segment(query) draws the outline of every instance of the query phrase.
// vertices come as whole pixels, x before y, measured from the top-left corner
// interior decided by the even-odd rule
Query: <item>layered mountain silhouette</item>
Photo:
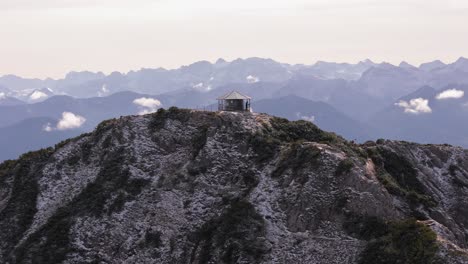
[[[256,101],[252,105],[254,112],[265,113],[281,117],[291,120],[304,120],[312,122],[324,130],[337,133],[351,140],[364,141],[370,138],[371,132],[369,127],[357,121],[352,119],[328,104],[323,102],[316,102],[292,95],[283,97]]]
[[[21,120],[37,117],[47,117],[56,119],[60,119],[63,112],[70,112],[85,117],[87,121],[82,128],[86,130],[93,129],[97,124],[103,120],[124,115],[136,114],[145,109],[145,107],[137,104],[134,101],[139,98],[153,98],[150,96],[129,92],[120,92],[107,97],[98,97],[83,99],[66,96],[55,96],[42,102],[33,104],[26,104],[10,106],[0,106],[0,113],[9,113],[0,115],[0,127],[9,126]]]
[[[229,61],[220,59],[215,62],[201,61],[175,69],[143,69],[126,73],[114,72],[110,74],[87,72],[71,72],[62,79],[28,79],[10,75],[0,77],[0,128],[10,127],[29,119],[46,117],[59,121],[65,113],[71,113],[79,120],[83,117],[86,121],[78,127],[84,131],[91,131],[101,120],[125,115],[151,112],[162,106],[167,108],[173,106],[195,109],[217,110],[216,98],[232,90],[236,90],[252,97],[254,110],[266,112],[293,119],[303,118],[315,121],[322,129],[338,132],[350,140],[364,141],[369,139],[386,138],[409,140],[424,143],[446,143],[467,147],[465,120],[466,114],[465,88],[468,83],[468,60],[462,57],[456,61],[448,64],[438,61],[424,63],[417,67],[405,62],[395,65],[365,60],[355,64],[317,61],[314,65],[292,65],[278,62],[270,59],[252,58]],[[457,98],[436,99],[439,93],[453,89],[465,92]],[[135,104],[135,100],[140,98],[152,99]],[[274,105],[284,105],[283,109]]]
[[[413,93],[403,97],[398,100],[391,106],[376,114],[368,123],[379,130],[377,134],[383,138],[388,138],[412,141],[417,141],[423,143],[449,143],[462,146],[468,146],[468,122],[468,99],[464,96],[468,94],[468,85],[451,85],[439,90],[427,86],[423,87]],[[443,98],[444,91],[448,97]],[[404,104],[410,104],[413,100],[413,106]],[[414,103],[417,99],[420,103]]]

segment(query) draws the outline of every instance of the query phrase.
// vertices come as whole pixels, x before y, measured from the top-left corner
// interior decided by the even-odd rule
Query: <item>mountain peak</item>
[[[462,70],[460,71],[468,72],[468,59],[463,57],[460,57],[457,61],[450,65],[457,70]]]
[[[410,64],[405,61],[402,61],[399,65],[399,67],[407,69],[411,69],[416,68],[416,67]]]
[[[460,59],[457,59],[456,63],[464,62],[468,62],[468,59],[462,56],[460,57],[458,58]]]
[[[424,63],[421,64],[419,68],[422,70],[426,71],[430,71],[441,68],[446,66],[446,64],[439,60],[435,60],[435,61]]]
[[[371,65],[375,65],[375,64],[372,60],[368,59],[366,59],[364,60],[359,62],[358,64]]]
[[[11,184],[0,185],[1,192],[11,194],[2,201],[0,224],[1,263],[31,262],[41,259],[48,263],[97,261],[146,263],[159,262],[265,263],[280,259],[296,263],[343,263],[343,258],[360,260],[364,263],[375,263],[375,256],[390,258],[402,262],[408,259],[408,251],[424,263],[430,263],[437,258],[438,241],[460,246],[464,241],[465,224],[452,208],[460,208],[467,190],[442,168],[450,165],[443,158],[449,156],[459,161],[456,172],[466,170],[467,153],[447,146],[429,146],[382,140],[361,145],[348,142],[333,134],[321,130],[307,120],[293,122],[263,114],[227,112],[206,112],[172,108],[147,115],[125,117],[102,122],[95,131],[61,143],[55,147],[23,155],[20,159],[0,165],[0,179],[6,183],[21,182],[21,188]],[[465,254],[450,254],[461,262],[466,261]],[[440,211],[435,221],[429,212]],[[400,239],[401,233],[410,234],[409,238]],[[391,256],[384,249],[392,246]],[[420,217],[426,221],[415,221],[413,217]],[[439,255],[444,261],[447,255],[443,252]],[[442,226],[451,220],[455,225]],[[435,192],[432,188],[437,182],[439,187]],[[410,183],[400,179],[413,179]],[[386,243],[388,237],[396,238]]]
[[[224,64],[228,62],[222,58],[220,58],[216,60],[215,64]]]

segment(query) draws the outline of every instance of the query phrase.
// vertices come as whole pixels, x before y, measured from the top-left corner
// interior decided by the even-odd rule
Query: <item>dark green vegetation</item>
[[[257,263],[261,260],[263,255],[269,250],[265,248],[264,242],[260,239],[265,235],[265,226],[264,219],[256,211],[253,205],[246,201],[233,201],[223,214],[219,217],[211,220],[202,226],[198,231],[193,233],[189,238],[193,246],[190,251],[189,263],[192,263],[196,258],[198,263],[218,263],[222,261],[213,259],[214,252],[221,256],[223,263],[238,263],[241,259],[247,260],[251,263]]]
[[[278,140],[282,142],[293,142],[301,140],[323,143],[333,143],[338,141],[343,140],[333,133],[326,132],[320,129],[315,125],[313,123],[301,120],[297,121],[290,121],[286,119],[274,117],[270,120],[271,125],[271,129],[269,126],[265,126],[264,129],[265,134]]]
[[[353,161],[350,159],[349,158],[342,160],[338,165],[338,166],[335,172],[335,176],[340,176],[350,172],[354,165]]]
[[[262,131],[251,136],[249,142],[256,155],[256,160],[261,163],[273,158],[281,145],[293,143],[310,142],[315,142],[336,147],[342,150],[350,157],[357,157],[365,162],[367,155],[359,146],[352,142],[349,142],[334,133],[328,132],[322,130],[312,123],[304,120],[293,121],[289,121],[286,119],[274,117],[270,119],[270,125],[264,124]],[[345,169],[345,173],[349,168],[344,167],[339,169]],[[349,163],[341,165],[349,166]]]
[[[304,145],[297,143],[291,143],[289,147],[281,156],[276,168],[272,173],[272,177],[278,177],[282,175],[287,169],[292,169],[292,174],[298,176],[304,174],[298,173],[307,166],[318,167],[319,163],[318,157],[319,158],[321,151],[317,147],[310,145]],[[308,180],[305,178],[299,179],[298,181],[303,184]]]
[[[149,125],[149,129],[153,131],[155,131],[163,128],[167,119],[173,119],[178,120],[182,122],[186,122],[189,119],[191,110],[186,109],[182,109],[175,107],[171,107],[167,110],[161,108],[155,113],[153,114]]]
[[[271,126],[265,124],[263,127],[263,131],[255,134],[251,136],[249,141],[250,145],[256,154],[256,158],[258,162],[263,162],[273,158],[281,144],[298,142],[303,141],[308,141],[331,144],[341,141],[343,140],[332,133],[322,131],[316,126],[310,122],[301,120],[297,121],[289,121],[286,119],[274,117],[270,121]]]
[[[148,247],[151,247],[158,248],[162,245],[161,232],[157,231],[150,231],[145,234],[145,241],[144,245]]]
[[[256,155],[256,161],[261,163],[273,158],[277,151],[281,143],[281,141],[277,139],[267,135],[265,135],[262,133],[256,133],[250,138],[249,143]]]
[[[208,135],[207,136],[208,131],[208,127],[206,126],[204,126],[200,128],[198,132],[192,139],[191,146],[192,144],[192,157],[193,159],[197,157],[199,153],[203,148],[206,144]]]
[[[368,240],[384,236],[388,233],[388,223],[379,218],[372,216],[348,215],[346,220],[343,225],[344,230],[351,235],[360,239]]]
[[[376,147],[372,147],[367,149],[369,157],[371,158],[376,166],[377,172],[377,177],[379,180],[390,193],[404,198],[411,204],[415,205],[422,204],[427,207],[432,207],[437,205],[435,200],[431,196],[427,194],[424,187],[417,177],[417,169],[404,157],[382,146],[378,146]]]
[[[396,222],[382,222],[377,219],[370,219],[359,229],[360,235],[364,238],[371,239],[361,255],[360,264],[425,264],[436,263],[437,260],[436,255],[437,249],[436,234],[427,226],[412,219]]]

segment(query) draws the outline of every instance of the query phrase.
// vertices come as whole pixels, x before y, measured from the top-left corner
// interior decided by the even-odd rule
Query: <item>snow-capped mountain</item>
[[[41,89],[36,89],[31,92],[28,94],[23,98],[21,98],[31,103],[35,103],[43,101],[50,97],[54,95],[54,91],[50,88],[43,88]]]

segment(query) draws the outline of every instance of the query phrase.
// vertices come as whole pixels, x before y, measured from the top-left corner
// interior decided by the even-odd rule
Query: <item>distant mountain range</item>
[[[131,91],[154,95],[173,91],[184,88],[192,88],[204,91],[213,89],[233,83],[254,83],[258,82],[281,83],[298,76],[309,76],[324,80],[342,79],[355,84],[372,95],[385,97],[388,93],[397,98],[404,95],[399,93],[415,89],[423,85],[434,85],[438,88],[445,86],[449,82],[465,82],[468,78],[465,74],[468,70],[468,60],[463,57],[451,64],[445,64],[440,61],[436,61],[422,64],[419,68],[404,62],[397,66],[386,63],[375,63],[369,60],[365,60],[355,64],[327,62],[320,61],[312,65],[291,65],[268,59],[257,58],[239,59],[230,62],[220,59],[216,62],[201,61],[173,70],[159,69],[143,69],[126,73],[114,72],[108,75],[102,73],[84,72],[71,72],[62,79],[57,80],[49,79],[27,79],[12,75],[0,76],[0,86],[7,88],[18,95],[23,95],[39,89],[49,88],[56,94],[62,94],[77,97],[88,97],[103,96],[122,91]],[[389,85],[398,87],[387,89]]]
[[[34,144],[27,140],[7,140],[0,143],[5,158],[14,158],[17,152],[10,142],[16,142],[19,149],[33,149],[45,142],[53,143],[67,135],[74,135],[80,132],[92,130],[102,120],[121,116],[149,113],[160,107],[176,106],[185,108],[215,110],[217,97],[234,89],[253,98],[253,111],[260,111],[294,120],[301,119],[312,121],[323,129],[341,134],[348,139],[362,142],[369,139],[386,138],[409,140],[424,143],[448,143],[468,147],[468,127],[465,123],[468,117],[468,100],[466,96],[468,84],[468,59],[462,57],[449,65],[437,60],[416,67],[405,62],[395,65],[364,60],[356,64],[327,62],[318,62],[313,65],[291,65],[261,58],[238,59],[230,62],[220,59],[214,63],[203,61],[171,70],[161,69],[143,69],[126,73],[115,72],[108,75],[90,72],[71,72],[62,79],[27,79],[12,75],[0,76],[0,136],[7,138],[14,129],[24,128],[28,122],[36,122],[23,134],[26,138],[38,141]],[[41,139],[41,132],[48,136],[48,140]],[[40,119],[44,124],[37,125]]]

